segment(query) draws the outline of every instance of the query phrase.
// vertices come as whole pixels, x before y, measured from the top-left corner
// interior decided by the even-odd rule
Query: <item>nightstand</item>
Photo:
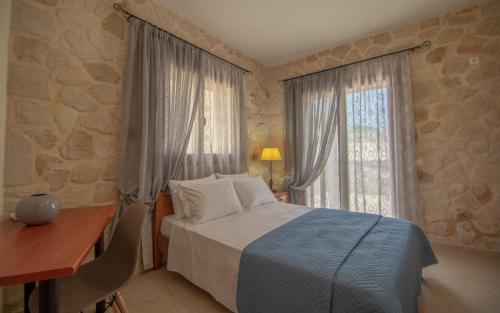
[[[277,200],[280,202],[288,203],[289,201],[289,195],[288,191],[275,191],[274,194]]]

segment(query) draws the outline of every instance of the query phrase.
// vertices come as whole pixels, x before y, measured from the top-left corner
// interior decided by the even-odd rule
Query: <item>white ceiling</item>
[[[483,2],[479,0],[158,0],[168,8],[203,29],[263,64],[271,66],[281,64],[370,34],[463,8],[471,4]]]

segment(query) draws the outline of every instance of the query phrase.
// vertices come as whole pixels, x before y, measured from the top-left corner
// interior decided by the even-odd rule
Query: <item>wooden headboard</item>
[[[154,213],[153,238],[153,254],[154,268],[157,269],[161,268],[162,264],[162,256],[159,247],[160,240],[162,240],[161,231],[161,224],[163,217],[174,214],[173,208],[172,201],[171,197],[163,192],[161,192],[156,202]]]

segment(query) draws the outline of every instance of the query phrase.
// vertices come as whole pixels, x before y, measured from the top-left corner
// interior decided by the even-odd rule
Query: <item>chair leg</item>
[[[113,302],[112,306],[113,310],[114,313],[121,313],[121,312],[116,302]]]
[[[116,305],[121,313],[129,313],[129,312],[124,300],[119,291],[118,290],[115,294],[115,301]]]

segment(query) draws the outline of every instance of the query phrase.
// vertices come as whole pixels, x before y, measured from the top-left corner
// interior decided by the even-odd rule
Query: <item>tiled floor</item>
[[[444,248],[435,249],[440,263],[424,270],[423,292],[419,300],[421,313],[500,313],[500,258],[482,256]],[[121,292],[131,313],[181,313],[230,312],[206,293],[193,285],[181,276],[164,270],[158,270],[139,275]]]

